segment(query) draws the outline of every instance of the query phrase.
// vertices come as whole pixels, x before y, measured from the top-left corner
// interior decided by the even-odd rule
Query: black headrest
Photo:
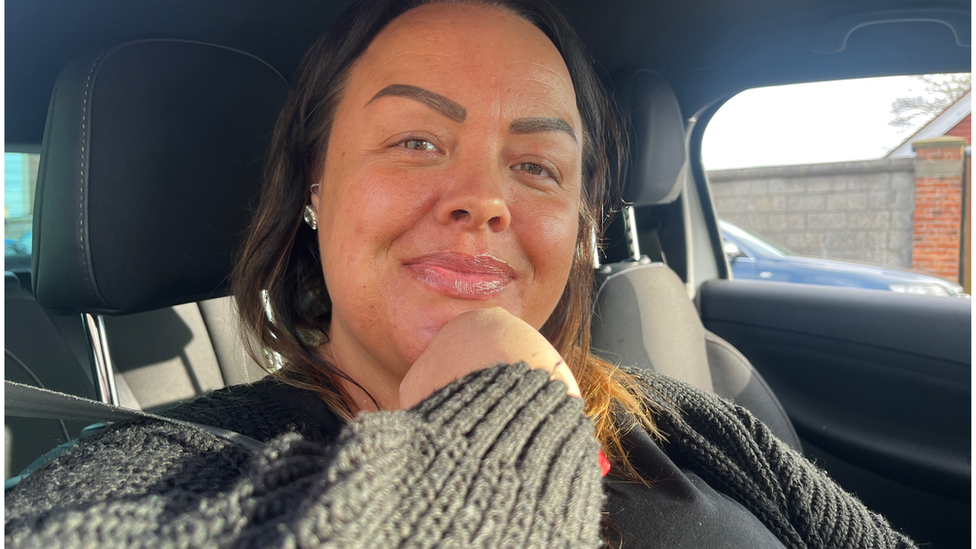
[[[248,223],[248,207],[256,204],[262,175],[263,158],[288,91],[287,81],[267,63],[246,53],[221,46],[176,39],[149,39],[128,42],[70,62],[60,74],[51,101],[43,139],[33,221],[33,291],[42,307],[74,312],[129,313],[223,295],[232,255]]]
[[[646,206],[671,203],[679,196],[688,155],[683,118],[677,99],[667,81],[659,74],[648,69],[628,68],[613,74],[614,96],[623,113],[628,119],[630,138],[630,156],[627,170],[622,187],[622,197],[625,202],[638,206]]]

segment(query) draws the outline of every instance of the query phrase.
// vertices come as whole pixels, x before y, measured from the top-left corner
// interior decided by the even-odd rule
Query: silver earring
[[[303,215],[304,220],[312,230],[317,230],[317,222],[316,215],[315,211],[309,203],[305,207]]]

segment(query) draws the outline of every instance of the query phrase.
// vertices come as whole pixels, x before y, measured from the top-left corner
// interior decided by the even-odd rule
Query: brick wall
[[[900,158],[851,162],[714,171],[708,173],[716,209],[720,217],[773,242],[783,244],[799,255],[849,260],[901,267],[912,267],[912,253],[915,175],[913,158]]]
[[[966,139],[947,136],[914,142],[913,147],[916,151],[913,248],[913,268],[924,270],[949,279],[959,280],[961,233],[963,226],[963,179]]]
[[[962,256],[961,267],[963,270],[960,283],[963,286],[966,293],[972,294],[971,280],[972,268],[972,241],[971,237],[972,195],[971,183],[972,167],[971,154],[967,151],[966,158],[964,189],[965,202],[964,205],[964,219],[962,241]]]
[[[945,135],[950,136],[963,137],[966,141],[967,145],[971,145],[971,112],[962,120],[947,132]]]

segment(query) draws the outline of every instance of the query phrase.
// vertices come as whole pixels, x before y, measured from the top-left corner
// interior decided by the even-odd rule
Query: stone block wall
[[[774,243],[786,246],[798,255],[857,261],[906,268],[912,268],[912,255],[915,171],[914,158],[901,158],[849,162],[726,170],[708,172],[714,203],[719,217]]]

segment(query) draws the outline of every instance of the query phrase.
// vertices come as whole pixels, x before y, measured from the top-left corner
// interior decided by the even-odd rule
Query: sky
[[[919,127],[904,132],[887,124],[892,119],[891,104],[897,97],[925,95],[924,83],[910,76],[902,76],[790,85],[747,90],[732,98],[717,112],[709,123],[703,136],[702,155],[705,168],[709,170],[764,166],[831,162],[879,158],[898,145]]]

